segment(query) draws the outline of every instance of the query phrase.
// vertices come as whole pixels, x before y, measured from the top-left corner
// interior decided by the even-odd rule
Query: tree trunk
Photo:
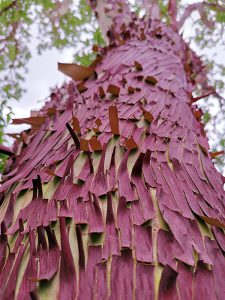
[[[0,187],[1,195],[0,217],[1,227],[0,250],[0,299],[128,299],[225,299],[225,277],[224,194],[222,177],[216,170],[212,163],[203,126],[200,122],[201,112],[193,104],[192,93],[199,83],[204,84],[206,79],[201,62],[176,32],[177,27],[172,16],[174,26],[168,27],[159,21],[156,6],[152,11],[157,13],[153,19],[139,19],[129,11],[128,6],[118,2],[98,3],[98,7],[91,4],[105,30],[109,45],[104,49],[100,49],[101,54],[89,69],[74,65],[61,65],[60,69],[75,79],[52,93],[50,99],[40,111],[29,118],[15,121],[31,124],[31,129],[22,133],[14,146],[15,154],[8,163],[8,171]],[[100,11],[106,13],[106,21]]]

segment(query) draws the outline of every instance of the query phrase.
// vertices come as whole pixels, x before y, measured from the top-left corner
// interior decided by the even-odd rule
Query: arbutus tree
[[[224,299],[225,291],[223,280],[225,276],[225,243],[224,230],[225,224],[223,178],[214,167],[211,160],[215,153],[210,153],[204,128],[200,121],[201,111],[193,104],[197,100],[192,94],[200,84],[202,89],[202,98],[210,92],[204,66],[178,33],[188,13],[177,19],[176,1],[171,0],[168,7],[170,22],[169,27],[160,21],[160,12],[157,1],[150,1],[146,17],[140,18],[131,12],[126,2],[106,0],[90,2],[108,44],[105,48],[93,48],[98,52],[97,59],[89,68],[73,64],[59,64],[59,69],[74,79],[52,92],[50,99],[39,112],[33,112],[30,118],[17,119],[13,122],[31,124],[31,129],[23,132],[17,138],[12,151],[6,148],[1,150],[11,155],[0,189],[1,195],[0,217],[1,225],[0,248],[0,299],[191,299]],[[201,11],[203,6],[208,4],[204,2],[195,7]]]

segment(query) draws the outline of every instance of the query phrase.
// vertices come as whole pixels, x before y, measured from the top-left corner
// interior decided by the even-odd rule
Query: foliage
[[[12,113],[12,111],[11,107],[8,106],[7,103],[6,99],[0,102],[0,145],[4,143],[5,141],[3,133],[4,128],[10,121]],[[4,169],[5,163],[7,159],[7,155],[0,153],[0,172]],[[5,112],[7,109],[7,111],[5,115],[3,113],[3,108]]]
[[[0,138],[3,138],[2,128],[6,125],[7,121],[4,117],[3,109],[7,108],[7,103],[9,99],[20,99],[24,91],[22,87],[22,82],[24,79],[24,74],[28,71],[26,66],[28,61],[31,57],[31,52],[28,43],[32,40],[33,20],[38,28],[38,37],[39,41],[38,48],[39,55],[46,49],[56,48],[61,50],[67,47],[74,47],[75,50],[78,43],[82,42],[84,46],[89,46],[92,41],[98,37],[98,33],[92,12],[84,0],[81,0],[79,6],[73,5],[73,1],[35,0],[18,0],[12,1],[8,0],[0,2],[0,72],[0,104],[1,102],[0,111]],[[74,56],[81,55],[81,51]]]
[[[104,47],[104,41],[98,28],[93,14],[85,0],[80,0],[78,5],[77,1],[67,0],[5,0],[0,2],[0,104],[0,143],[3,143],[3,130],[9,121],[12,112],[7,103],[9,99],[20,99],[24,91],[22,82],[27,71],[27,63],[31,56],[29,44],[32,38],[32,32],[35,25],[38,30],[38,35],[39,43],[37,48],[40,55],[44,50],[54,48],[61,50],[67,47],[74,47],[74,60],[85,66],[89,65],[96,55],[89,50],[94,43]],[[224,36],[224,32],[225,12],[217,9],[216,5],[223,5],[221,0],[216,1],[208,0],[207,3],[213,6],[205,6],[200,15],[194,14],[194,19],[192,19],[193,33],[189,38],[189,42],[193,42],[201,54],[201,50],[212,49],[218,45]],[[212,147],[220,150],[225,147],[221,140],[225,135],[225,127],[220,123],[225,115],[225,106],[222,98],[210,97],[200,104],[206,114],[203,119],[212,141]],[[215,86],[218,94],[223,95],[225,72],[225,66],[212,61],[212,58],[204,56],[210,73],[210,83]],[[170,22],[168,14],[168,0],[159,0],[160,8],[162,17],[166,22]],[[187,1],[177,0],[178,16],[181,17],[187,6]],[[143,13],[142,3],[138,2],[133,5],[133,10],[137,13]],[[217,110],[216,115],[212,112]],[[220,159],[220,163],[224,161]]]

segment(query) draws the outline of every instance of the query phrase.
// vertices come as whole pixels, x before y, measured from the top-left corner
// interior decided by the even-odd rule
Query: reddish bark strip
[[[119,200],[119,202],[117,214],[117,221],[118,227],[120,231],[121,247],[124,248],[130,248],[131,246],[132,237],[131,226],[131,210],[129,209],[127,209],[126,202],[125,198],[121,197]]]
[[[48,237],[48,241],[49,247],[47,247],[47,242],[45,239],[45,235],[43,227],[39,229],[39,246],[40,248],[38,252],[39,262],[39,270],[38,279],[41,280],[50,280],[56,273],[58,269],[60,255],[60,251],[58,246],[57,243],[54,231],[51,231],[50,227],[47,227],[46,230]]]
[[[210,286],[205,288],[207,292],[208,290],[208,295],[214,295],[214,290],[215,290],[217,298],[218,299],[223,299],[225,295],[224,277],[225,275],[225,262],[224,257],[219,248],[216,242],[211,240],[208,238],[206,238],[206,247],[209,255],[212,260],[213,263],[212,268],[213,272],[214,286],[210,285],[213,290],[210,290]],[[211,278],[212,275],[210,273],[209,277]],[[208,269],[207,271],[204,272],[208,272]]]
[[[152,230],[150,226],[146,227],[142,226],[135,226],[134,228],[135,232],[136,256],[137,260],[143,262],[147,263],[151,263],[153,261],[152,254],[152,237],[151,230]]]
[[[120,134],[119,131],[119,122],[117,108],[116,106],[112,106],[110,107],[109,108],[109,119],[112,132],[114,135],[118,135]]]
[[[178,270],[177,284],[180,297],[180,299],[192,299],[193,292],[192,288],[193,276],[191,268],[186,265],[182,263],[179,263],[177,270]]]
[[[90,68],[86,68],[82,66],[76,64],[72,64],[58,63],[58,69],[66,75],[70,76],[72,78],[77,81],[79,81],[84,80],[88,78],[93,74],[93,70]]]
[[[82,238],[82,234],[80,226],[78,226],[80,225],[76,226],[76,231],[77,239],[79,254],[79,267],[82,269],[86,268],[85,267],[85,256],[83,244]]]
[[[6,256],[7,250],[7,242],[6,227],[4,222],[1,223],[1,227],[0,244],[0,272],[1,272],[5,263],[5,262],[7,255]]]
[[[0,292],[0,298],[3,299],[13,299],[15,295],[16,283],[18,275],[20,264],[24,253],[26,249],[27,248],[23,245],[21,245],[18,251],[18,254],[12,269],[11,274],[9,269],[6,270],[7,274],[6,273],[4,277],[6,277],[10,276],[6,285],[5,287],[3,284],[3,287]],[[11,262],[11,258],[10,261],[8,262]],[[4,282],[5,284],[5,279]]]
[[[94,178],[91,186],[90,189],[91,192],[96,194],[98,196],[104,195],[106,194],[108,190],[106,177],[104,173],[105,154],[106,148],[106,147],[104,147],[102,152],[101,159],[99,164],[98,169]]]
[[[180,299],[178,297],[178,292],[176,288],[176,281],[178,273],[172,269],[167,265],[166,265],[163,271],[160,282],[159,291],[159,299],[162,300],[169,300],[171,299],[176,300]]]
[[[109,299],[112,300],[120,299],[122,295],[126,295],[127,299],[132,299],[133,285],[133,263],[132,254],[130,250],[124,250],[121,252],[121,256],[113,256],[111,268],[111,276],[110,280],[111,286],[111,294]],[[123,272],[120,271],[122,268]]]
[[[59,299],[65,299],[71,300],[75,298],[77,292],[76,273],[75,269],[72,255],[69,242],[68,235],[66,228],[66,223],[65,218],[60,218],[60,223],[61,245],[61,253],[60,274],[60,280],[59,295]]]
[[[208,299],[208,300],[212,299],[216,299],[215,286],[214,287],[213,275],[211,271],[209,270],[200,262],[197,267],[196,273],[194,274],[193,283],[193,299],[197,300],[204,299]]]
[[[137,262],[136,271],[136,286],[135,293],[136,299],[144,299],[142,300],[154,299],[154,290],[153,271],[154,269],[152,265],[140,263],[141,262]]]
[[[97,264],[96,268],[97,276],[96,274],[97,280],[95,289],[96,297],[99,299],[106,299],[108,295],[107,278],[107,269],[106,262],[102,262]]]
[[[134,189],[132,188],[128,174],[127,165],[127,160],[130,152],[128,150],[125,155],[124,155],[118,171],[119,181],[118,180],[119,190],[119,195],[120,197],[124,197],[127,201],[130,201],[137,200],[135,194]]]
[[[117,230],[115,227],[115,222],[112,205],[112,200],[111,193],[108,193],[107,196],[107,211],[106,220],[105,239],[103,249],[102,257],[105,261],[106,260],[112,255],[120,255],[119,238]]]
[[[25,299],[29,298],[30,294],[35,291],[37,286],[36,281],[38,276],[37,272],[38,272],[36,256],[35,237],[33,232],[30,231],[29,234],[30,249],[29,258],[24,275],[22,279],[22,280],[18,294],[18,298],[21,299],[25,300]]]
[[[93,201],[92,198],[89,194],[89,199],[87,202],[88,219],[89,227],[89,232],[92,233],[101,233],[104,231],[103,228],[103,223],[102,214],[97,197],[94,194],[93,197]]]
[[[95,293],[100,291],[96,290],[96,285],[99,278],[99,274],[97,272],[97,267],[101,260],[101,247],[97,246],[90,246],[89,249],[88,256],[88,260],[86,269],[85,271],[84,266],[81,266],[80,273],[79,284],[80,282],[78,299],[90,299],[94,298]]]

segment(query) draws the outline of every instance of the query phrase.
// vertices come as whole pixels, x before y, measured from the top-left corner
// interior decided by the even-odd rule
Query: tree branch
[[[1,39],[0,38],[0,43],[6,42],[14,39],[15,37],[16,32],[20,24],[18,21],[12,24],[12,28],[9,34],[5,38]]]
[[[159,4],[157,0],[143,0],[143,4],[146,10],[146,14],[145,19],[161,20],[161,15],[160,8]]]
[[[58,20],[68,12],[73,2],[73,0],[64,0],[60,2],[58,1],[56,2],[55,7],[49,14],[49,19],[53,22],[57,21]]]
[[[194,4],[191,4],[188,6],[186,8],[178,23],[178,29],[180,29],[184,24],[184,23],[192,13],[193,12],[197,10],[199,13],[201,17],[203,22],[209,27],[211,28],[213,24],[212,25],[212,21],[210,21],[206,18],[204,10],[205,7],[207,7],[220,11],[225,12],[225,7],[215,3],[209,3],[205,1],[197,3]]]
[[[175,30],[177,30],[177,4],[176,0],[169,0],[168,5],[168,12],[170,17],[172,28]]]
[[[2,15],[8,10],[13,7],[17,4],[17,0],[14,0],[13,2],[1,10],[0,11],[0,17]]]
[[[115,29],[123,25],[124,24],[128,24],[131,20],[130,9],[128,3],[124,0],[119,1],[117,0],[89,0],[89,3],[92,9],[95,13],[99,23],[99,26],[106,42],[108,44],[110,43],[110,39],[109,32],[112,28],[112,25]]]

